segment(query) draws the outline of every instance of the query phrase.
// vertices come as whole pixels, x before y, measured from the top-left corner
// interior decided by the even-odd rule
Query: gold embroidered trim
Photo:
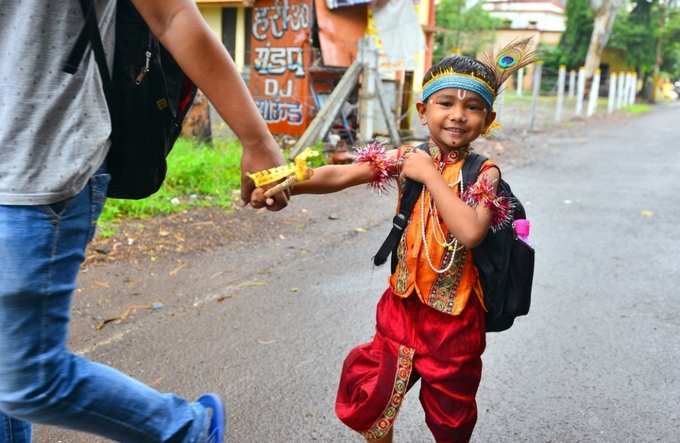
[[[360,433],[368,440],[376,440],[385,436],[391,428],[398,413],[401,404],[407,389],[412,369],[412,362],[414,355],[415,349],[400,345],[398,352],[398,363],[392,393],[388,404],[382,415],[376,421],[368,431]]]
[[[397,251],[397,257],[398,257],[396,273],[396,289],[398,294],[403,295],[407,289],[409,276],[409,273],[406,256],[406,235],[404,234],[401,239]]]
[[[462,246],[457,252],[453,265],[448,272],[439,275],[437,279],[432,286],[428,300],[428,305],[437,310],[450,315],[453,311],[457,290],[461,280],[466,259],[469,251]],[[451,252],[447,250],[442,259],[442,263],[447,263],[450,258]],[[449,240],[453,239],[449,235]]]

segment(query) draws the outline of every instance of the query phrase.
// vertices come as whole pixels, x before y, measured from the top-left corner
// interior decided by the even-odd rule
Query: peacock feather
[[[537,59],[537,53],[533,50],[529,50],[530,43],[533,38],[529,37],[521,40],[514,40],[497,52],[491,51],[482,55],[480,61],[489,67],[494,73],[496,80],[496,91],[497,93],[503,83],[518,70],[536,61]]]

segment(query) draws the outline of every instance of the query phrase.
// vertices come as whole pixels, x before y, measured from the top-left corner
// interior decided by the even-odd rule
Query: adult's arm
[[[241,194],[244,203],[248,203],[255,185],[244,173],[270,168],[284,163],[283,156],[259,112],[230,55],[206,24],[193,0],[131,0],[154,34],[173,56],[179,65],[211,102],[219,114],[239,138],[243,146]],[[275,203],[268,208],[277,210],[286,206],[286,198],[282,193],[275,197]]]

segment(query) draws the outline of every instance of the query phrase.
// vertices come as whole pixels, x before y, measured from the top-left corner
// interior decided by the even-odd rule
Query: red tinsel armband
[[[495,232],[511,223],[514,206],[514,203],[511,198],[497,195],[495,184],[487,177],[482,176],[476,183],[466,189],[461,197],[469,206],[476,207],[481,203],[492,212],[492,216],[490,228]]]
[[[369,163],[372,167],[374,171],[374,175],[369,185],[373,190],[379,193],[387,191],[391,179],[398,178],[397,161],[387,157],[386,151],[384,145],[378,142],[370,142],[365,146],[357,150],[357,157],[356,162],[362,162]]]

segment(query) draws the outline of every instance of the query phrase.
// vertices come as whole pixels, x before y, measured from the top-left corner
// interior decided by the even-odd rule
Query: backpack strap
[[[108,108],[111,115],[113,115],[112,108],[112,82],[100,33],[99,28],[95,5],[92,0],[79,0],[83,15],[85,19],[85,23],[67,60],[64,66],[63,71],[70,74],[75,74],[82,61],[87,48],[88,43],[91,44],[99,71]]]
[[[79,34],[75,44],[67,60],[64,65],[63,71],[69,74],[75,74],[81,64],[89,42],[90,42],[88,31],[89,29],[87,25],[84,25]]]
[[[470,185],[474,184],[476,181],[483,165],[488,159],[488,158],[482,155],[472,152],[470,152],[464,162],[462,169],[462,179],[463,181],[462,188],[465,189]]]
[[[422,190],[423,184],[419,182],[407,178],[404,187],[401,197],[398,214],[393,219],[392,229],[374,257],[373,258],[374,265],[379,266],[385,263],[389,255],[392,254],[391,266],[394,273],[397,262],[397,250],[399,243],[408,223],[413,208]],[[427,152],[427,144],[421,144],[415,148]]]

